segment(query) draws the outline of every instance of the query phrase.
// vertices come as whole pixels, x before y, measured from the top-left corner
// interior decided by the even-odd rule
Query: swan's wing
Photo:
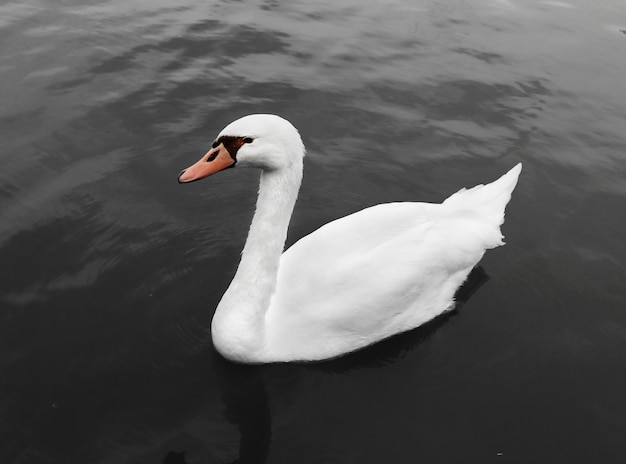
[[[463,211],[451,212],[440,205],[421,203],[392,203],[372,207],[328,224],[302,239],[284,253],[280,265],[276,292],[267,315],[267,321],[282,344],[326,344],[334,350],[356,349],[360,339],[364,345],[398,332],[418,326],[449,308],[454,292],[484,253],[485,224],[474,213]],[[325,340],[308,340],[308,334],[323,334]]]
[[[438,205],[423,203],[397,202],[376,205],[330,222],[294,243],[283,255],[281,259],[281,267],[286,266],[333,268],[338,265],[338,258],[344,258],[348,259],[353,256],[359,256],[417,226],[429,222]]]
[[[395,239],[408,231],[430,223],[435,210],[434,205],[423,203],[404,203],[383,204],[374,206],[328,223],[296,242],[282,255],[279,268],[277,293],[290,295],[292,301],[296,296],[309,298],[308,294],[313,293],[313,289],[325,290],[326,298],[330,298],[329,289],[347,279],[351,279],[358,261],[363,261],[365,255]]]

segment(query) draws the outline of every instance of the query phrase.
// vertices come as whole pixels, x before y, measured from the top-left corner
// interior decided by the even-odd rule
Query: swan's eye
[[[212,145],[213,150],[214,149],[218,147],[220,143],[218,140],[215,140]]]
[[[243,142],[246,143],[251,143],[255,140],[251,137],[245,137],[244,139],[243,137]]]

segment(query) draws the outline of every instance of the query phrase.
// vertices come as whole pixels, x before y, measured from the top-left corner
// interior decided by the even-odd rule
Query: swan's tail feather
[[[521,163],[519,163],[500,178],[489,184],[476,186],[469,189],[462,189],[445,200],[442,204],[455,212],[465,211],[477,214],[479,218],[474,231],[482,237],[486,248],[494,248],[504,244],[503,237],[500,228],[504,221],[505,208],[517,183],[521,168]]]
[[[511,195],[516,185],[523,165],[519,163],[494,182],[484,185],[478,185],[472,188],[468,189],[463,188],[445,200],[443,204],[457,209],[480,210],[491,218],[499,227],[504,221],[504,214],[505,208],[511,198]]]

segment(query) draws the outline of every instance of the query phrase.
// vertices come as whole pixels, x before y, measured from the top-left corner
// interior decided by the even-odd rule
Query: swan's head
[[[304,155],[304,147],[297,129],[288,121],[276,115],[264,114],[253,114],[241,118],[227,125],[218,135],[209,151],[196,163],[180,173],[178,179],[179,183],[186,183],[201,179],[225,169],[233,167],[254,167],[269,171],[288,168],[295,165],[300,166]]]

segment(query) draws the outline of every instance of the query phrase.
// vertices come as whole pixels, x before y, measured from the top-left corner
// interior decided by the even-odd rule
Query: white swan
[[[340,356],[420,325],[452,308],[454,293],[487,250],[504,244],[499,226],[504,222],[504,212],[521,170],[521,163],[493,183],[459,191],[440,204],[402,202],[377,205],[331,222],[303,238],[283,253],[287,230],[302,178],[304,147],[298,132],[288,121],[277,116],[259,114],[242,117],[225,127],[207,153],[198,162],[179,174],[181,184],[197,180],[229,167],[253,167],[262,169],[256,209],[236,274],[218,306],[212,322],[212,336],[215,347],[224,357],[237,362],[253,363],[320,360]]]

